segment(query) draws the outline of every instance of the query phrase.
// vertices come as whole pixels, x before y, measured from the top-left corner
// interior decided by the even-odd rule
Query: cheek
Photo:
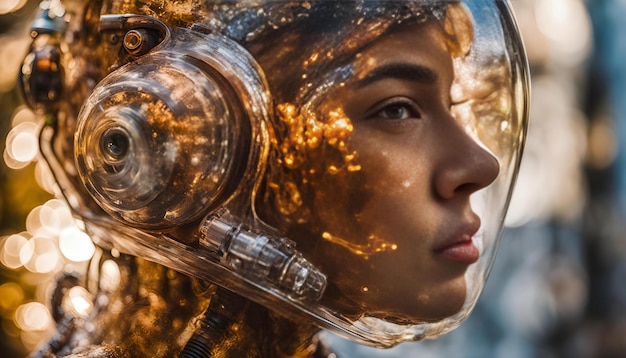
[[[393,146],[379,147],[373,139],[365,142],[352,144],[361,169],[355,172],[343,171],[335,174],[325,173],[315,180],[313,208],[322,225],[322,230],[356,244],[364,244],[373,237],[381,237],[382,241],[397,242],[397,237],[415,237],[415,228],[421,226],[420,213],[427,212],[432,200],[429,169],[419,151],[407,150]]]
[[[398,196],[405,192],[429,191],[429,183],[436,153],[433,145],[429,145],[430,136],[428,132],[408,126],[406,132],[399,135],[390,134],[371,126],[363,125],[355,125],[355,130],[349,143],[350,149],[356,153],[356,159],[366,179],[365,186],[376,193],[376,189],[383,190],[389,194]]]
[[[389,227],[399,230],[412,226],[419,220],[420,214],[429,212],[429,208],[434,204],[431,181],[432,175],[431,164],[428,160],[430,154],[416,146],[404,145],[390,142],[386,145],[368,145],[364,143],[357,152],[362,169],[365,195],[367,199],[363,208],[362,216],[367,217],[366,222],[384,224],[383,227]]]
[[[366,179],[361,172],[344,172],[335,174],[325,173],[322,178],[318,181],[319,185],[315,189],[313,206],[320,224],[322,234],[329,234],[344,241],[348,241],[352,243],[361,244],[366,244],[368,234],[362,224],[362,212],[370,196],[365,188]]]

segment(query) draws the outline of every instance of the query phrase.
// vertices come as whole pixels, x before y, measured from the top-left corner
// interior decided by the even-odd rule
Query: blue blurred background
[[[387,351],[354,345],[327,333],[322,336],[341,357],[507,357],[626,357],[626,252],[626,71],[626,0],[512,0],[531,63],[532,85],[532,109],[527,148],[500,250],[484,293],[471,317],[458,329],[437,340],[402,344]],[[0,165],[0,352],[3,357],[23,356],[52,334],[54,327],[46,303],[45,283],[66,265],[76,265],[89,259],[71,248],[89,252],[91,243],[75,231],[69,230],[68,214],[61,203],[53,199],[54,185],[33,148],[36,143],[36,121],[33,114],[23,107],[14,87],[19,65],[30,44],[28,25],[38,6],[38,0],[0,0],[0,149],[4,153]],[[24,251],[25,244],[43,230],[62,239],[42,241]]]

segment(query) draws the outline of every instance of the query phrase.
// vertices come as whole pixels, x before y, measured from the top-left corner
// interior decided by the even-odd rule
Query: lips
[[[445,259],[452,261],[469,265],[477,261],[480,257],[480,253],[478,249],[471,239],[471,237],[468,237],[467,240],[460,241],[442,248],[435,251],[437,255]]]
[[[462,230],[460,230],[460,234],[453,236],[454,238],[435,250],[436,255],[444,259],[455,262],[468,265],[477,261],[480,256],[480,252],[478,248],[474,243],[472,239],[480,226],[480,220],[473,220],[471,224],[469,224]]]

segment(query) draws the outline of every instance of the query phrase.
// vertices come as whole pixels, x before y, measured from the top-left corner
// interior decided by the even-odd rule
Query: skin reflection
[[[454,78],[451,53],[440,24],[432,20],[406,26],[389,33],[357,54],[351,64],[356,75],[341,86],[332,86],[314,110],[320,118],[326,113],[344,112],[351,127],[343,150],[330,151],[327,144],[311,150],[301,168],[297,195],[305,213],[298,220],[270,221],[296,240],[300,249],[329,276],[330,286],[326,296],[327,304],[346,314],[374,316],[400,323],[413,323],[433,321],[455,314],[463,305],[466,294],[465,270],[480,257],[472,238],[480,226],[480,220],[470,206],[469,198],[472,193],[490,184],[497,176],[499,169],[496,159],[473,140],[451,114],[450,89]],[[355,170],[336,170],[335,163],[345,161],[348,155]],[[274,184],[288,177],[278,176]]]

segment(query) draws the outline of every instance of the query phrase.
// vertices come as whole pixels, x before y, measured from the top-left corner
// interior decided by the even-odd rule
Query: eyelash
[[[414,119],[421,119],[422,117],[420,110],[416,103],[412,100],[404,97],[399,98],[395,97],[387,100],[375,106],[373,110],[370,111],[371,114],[366,117],[369,119],[379,119],[393,121],[400,121]],[[388,113],[383,113],[391,109],[395,110],[402,109],[403,112],[400,118],[398,118]]]

